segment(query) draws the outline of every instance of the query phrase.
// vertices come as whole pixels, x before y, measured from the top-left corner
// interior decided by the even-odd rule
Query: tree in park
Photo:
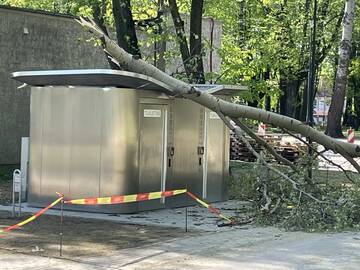
[[[190,99],[216,112],[224,122],[247,146],[258,159],[262,171],[266,171],[268,175],[261,183],[262,197],[259,210],[272,216],[276,211],[284,214],[285,220],[290,221],[291,226],[297,228],[307,228],[312,229],[316,226],[327,229],[326,224],[336,224],[336,226],[349,226],[358,220],[359,211],[350,210],[359,198],[347,197],[346,203],[342,202],[344,189],[339,193],[329,193],[328,189],[323,189],[302,173],[301,169],[290,167],[298,177],[294,178],[276,167],[269,164],[262,153],[257,153],[244,135],[247,133],[263,144],[266,150],[282,163],[281,158],[272,147],[253,133],[242,121],[246,118],[266,122],[282,128],[291,134],[296,132],[320,144],[324,145],[326,149],[330,149],[341,154],[353,164],[360,173],[360,167],[352,158],[360,156],[360,148],[355,145],[335,140],[296,120],[291,118],[244,105],[237,105],[220,99],[207,93],[202,92],[193,86],[170,76],[139,58],[129,54],[101,31],[94,22],[82,19],[78,21],[95,36],[101,39],[105,50],[122,65],[126,66],[128,70],[150,76],[168,85],[169,89],[176,95]],[[280,178],[283,182],[276,181],[272,182],[269,178],[270,172],[277,175],[276,179]],[[285,210],[290,202],[290,206],[298,204],[294,211]],[[331,217],[332,222],[327,221],[326,217]],[[353,180],[347,175],[348,179],[354,184]],[[348,192],[354,189],[359,190],[353,186]],[[294,198],[293,191],[298,193]],[[289,219],[289,215],[296,215]],[[291,187],[292,191],[287,188]]]
[[[333,93],[330,107],[328,117],[326,132],[329,136],[334,137],[343,137],[342,131],[342,127],[341,118],[343,114],[343,110],[346,90],[348,67],[349,61],[350,59],[352,34],[355,5],[355,0],[346,0],[344,16],[343,21],[343,26],[342,37],[341,42],[339,48],[338,64],[334,86],[334,93]]]
[[[313,0],[299,1],[301,0],[289,1],[278,0],[272,1],[252,1],[248,0],[230,1],[223,5],[220,0],[214,0],[207,8],[205,14],[215,16],[224,21],[224,29],[222,54],[223,58],[223,70],[221,76],[224,81],[232,83],[238,82],[247,83],[251,91],[251,95],[246,97],[252,104],[269,108],[270,98],[272,109],[277,111],[283,115],[289,116],[304,121],[306,116],[307,102],[306,81],[309,63],[309,49],[311,26],[311,18],[313,11]],[[317,32],[315,64],[317,70],[326,59],[337,41],[342,18],[343,6],[343,0],[318,0],[317,17]]]

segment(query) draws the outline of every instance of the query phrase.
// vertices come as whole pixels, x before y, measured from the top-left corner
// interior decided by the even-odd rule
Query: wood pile
[[[300,156],[300,152],[304,152],[303,151],[304,146],[297,143],[288,143],[290,142],[285,143],[281,142],[282,138],[282,134],[268,134],[261,137],[269,144],[282,156],[288,160],[292,162],[296,162]],[[238,160],[243,161],[253,162],[257,159],[246,146],[243,142],[239,141],[236,136],[232,131],[230,134],[230,160]],[[255,151],[259,152],[259,151],[263,150],[263,147],[250,138],[247,138]]]

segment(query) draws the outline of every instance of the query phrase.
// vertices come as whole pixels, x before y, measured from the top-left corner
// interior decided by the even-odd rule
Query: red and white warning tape
[[[50,204],[46,207],[35,213],[34,215],[23,221],[14,225],[7,227],[3,229],[0,229],[0,233],[2,233],[10,231],[18,228],[29,223],[37,218],[47,211],[47,210],[51,208],[60,202],[63,198],[64,197],[59,197],[59,198]]]
[[[191,192],[187,191],[187,194],[193,199],[209,210],[212,214],[213,213],[219,217],[231,223],[233,223],[233,221],[229,218],[221,214],[220,210],[201,200],[193,194]]]
[[[219,217],[231,223],[233,222],[231,219],[223,215],[220,211],[209,204],[201,200],[193,194],[185,189],[180,189],[178,190],[164,191],[144,193],[137,194],[116,196],[104,197],[97,197],[80,199],[68,200],[63,202],[67,204],[91,205],[95,205],[118,204],[127,203],[139,201],[143,201],[163,198],[164,197],[168,197],[186,193],[186,194],[213,213]],[[27,219],[21,222],[3,229],[0,229],[0,233],[7,232],[18,228],[29,223],[37,218],[43,214],[48,210],[63,200],[63,195],[57,192],[59,198]]]
[[[133,202],[150,200],[173,196],[185,193],[188,191],[185,189],[180,189],[178,190],[164,191],[144,193],[128,195],[113,196],[107,197],[95,197],[89,198],[79,199],[67,200],[63,202],[66,204],[70,204],[93,205],[116,204],[128,203]]]

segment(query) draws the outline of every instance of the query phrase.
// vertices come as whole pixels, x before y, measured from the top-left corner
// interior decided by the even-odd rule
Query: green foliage
[[[267,0],[254,1],[248,0],[229,0],[225,1],[216,0],[207,2],[205,15],[213,17],[223,22],[222,46],[220,50],[222,58],[221,82],[231,84],[239,83],[244,84],[252,83],[253,95],[245,97],[248,101],[259,97],[258,92],[262,92],[277,99],[280,94],[279,84],[280,74],[284,74],[288,79],[299,79],[303,82],[306,77],[307,68],[309,60],[309,47],[311,26],[309,22],[312,14],[313,1],[303,1],[297,0],[293,1]],[[332,52],[332,48],[337,47],[339,32],[338,24],[343,6],[343,0],[330,1],[326,0],[319,0],[318,4],[317,53],[317,61],[319,65]],[[270,71],[270,78],[266,79],[262,76],[266,71]]]
[[[265,178],[264,173],[265,169],[262,165],[254,163],[235,163],[231,164],[232,179],[230,182],[230,192],[231,198],[244,199],[249,199],[253,201],[256,209],[255,218],[257,223],[265,225],[275,225],[290,230],[302,230],[311,232],[318,231],[340,231],[352,229],[360,229],[360,177],[356,174],[351,175],[355,183],[349,183],[341,172],[330,171],[330,172],[314,170],[314,185],[308,184],[304,177],[304,173],[306,173],[306,163],[310,161],[304,158],[297,165],[301,170],[301,175],[290,174],[292,179],[298,182],[300,189],[314,196],[324,203],[319,203],[308,197],[304,194],[294,189],[293,186],[273,173],[269,172]],[[269,210],[262,209],[267,202],[263,193],[264,188],[263,183],[266,183],[267,191],[267,196],[272,199]],[[284,167],[278,165],[278,168],[285,172],[288,170]]]

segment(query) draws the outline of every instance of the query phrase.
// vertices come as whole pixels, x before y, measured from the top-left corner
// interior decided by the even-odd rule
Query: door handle
[[[170,148],[169,146],[167,150],[168,152],[168,156],[174,156],[174,147],[172,146]]]

